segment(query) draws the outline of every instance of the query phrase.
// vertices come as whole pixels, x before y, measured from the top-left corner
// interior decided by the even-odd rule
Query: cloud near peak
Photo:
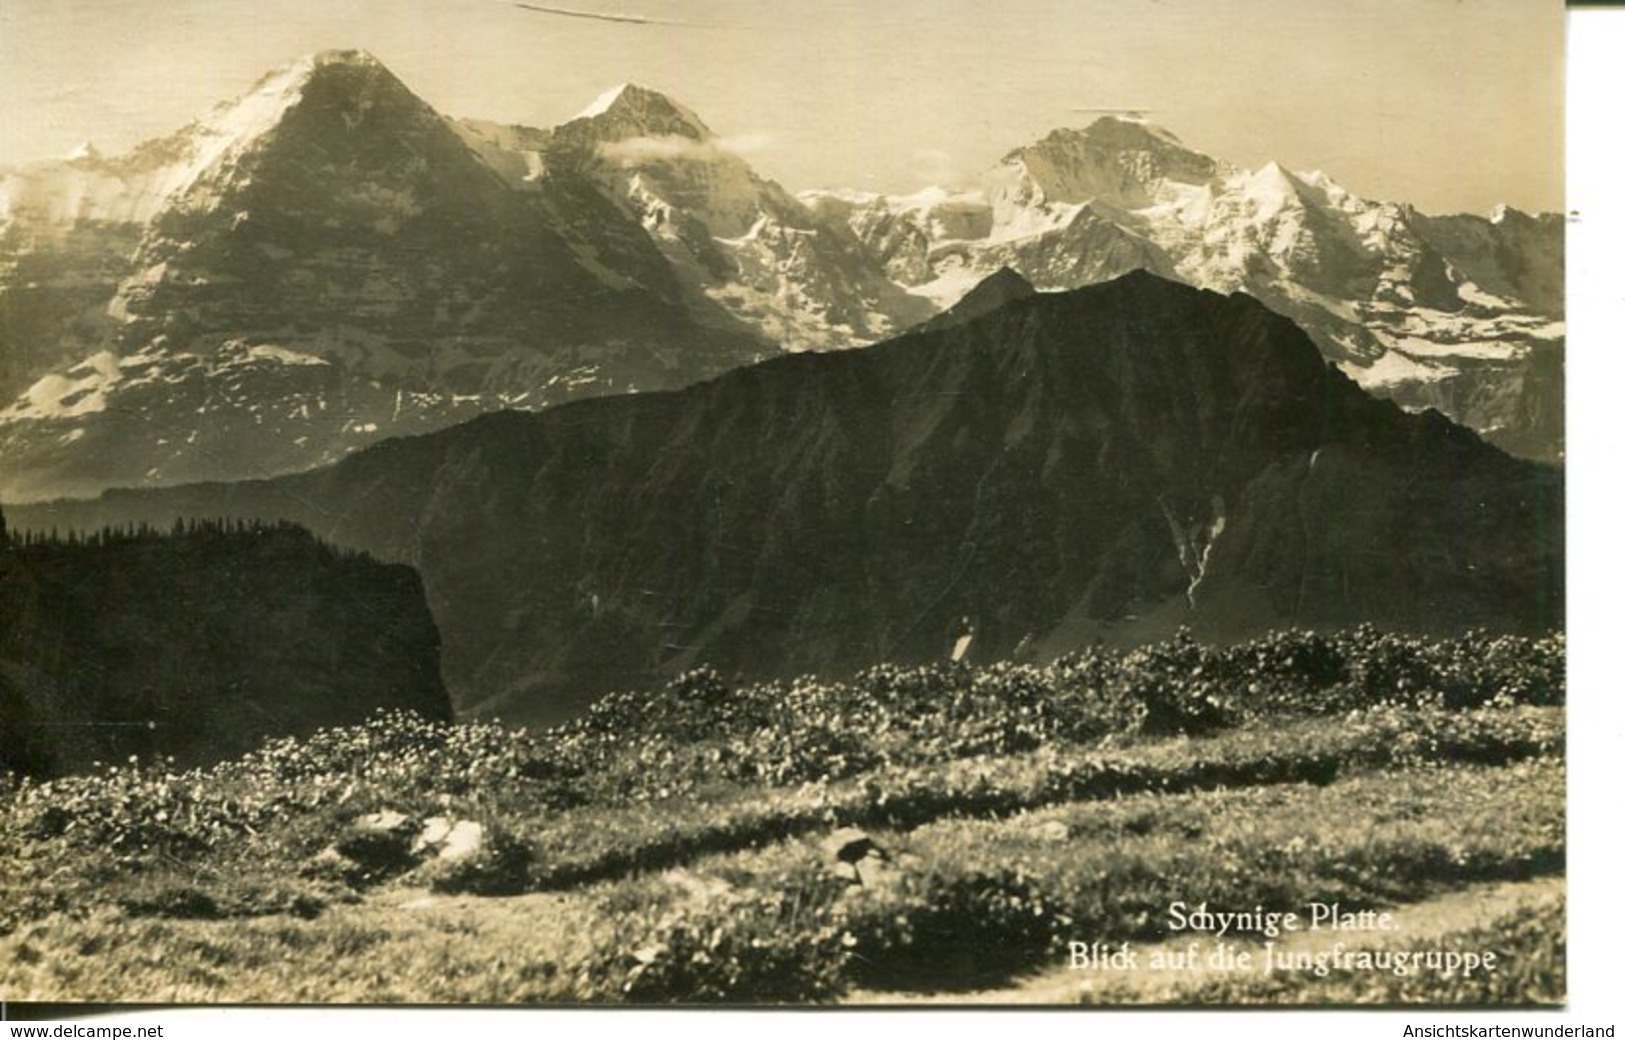
[[[636,137],[599,145],[598,154],[607,160],[627,165],[655,161],[715,161],[728,157],[737,157],[762,151],[770,147],[774,141],[773,135],[759,133],[700,140],[680,135],[660,135]]]

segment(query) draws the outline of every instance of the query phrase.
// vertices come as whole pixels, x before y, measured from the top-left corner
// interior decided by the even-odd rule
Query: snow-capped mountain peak
[[[654,138],[677,136],[705,142],[714,136],[709,128],[692,110],[661,93],[632,83],[623,83],[601,95],[577,116],[559,128],[560,134],[567,137],[584,136],[603,142],[640,137]]]
[[[1184,151],[1190,151],[1176,134],[1143,118],[1114,115],[1102,115],[1083,129],[1084,133],[1105,144],[1120,147],[1127,145],[1141,147],[1167,146]]]
[[[230,137],[243,144],[274,127],[287,112],[301,101],[312,86],[319,81],[335,82],[342,78],[350,79],[354,86],[364,86],[370,91],[383,84],[404,91],[405,87],[374,57],[366,51],[333,49],[312,53],[270,72],[236,100],[218,105],[200,125],[207,130]]]
[[[611,88],[599,96],[573,118],[578,119],[590,119],[603,114],[607,112],[619,98],[622,93],[631,88],[632,84],[624,82]]]
[[[1105,116],[1084,128],[1059,128],[1037,142],[1007,153],[1000,167],[989,176],[989,193],[1000,216],[998,222],[1027,227],[1032,223],[1015,212],[1037,206],[1052,207],[1098,202],[1117,208],[1141,208],[1169,195],[1169,191],[1204,186],[1231,172],[1229,167],[1184,146],[1174,134],[1146,122]],[[1059,214],[1058,219],[1071,219],[1071,214]]]
[[[1502,206],[1488,219],[1469,216],[1427,217],[1406,205],[1362,199],[1319,171],[1299,173],[1276,161],[1245,170],[1193,150],[1172,133],[1141,120],[1107,116],[1082,127],[1064,127],[1009,153],[983,180],[983,208],[956,200],[953,210],[969,219],[948,222],[946,202],[925,203],[931,194],[874,198],[823,192],[805,196],[817,210],[845,222],[911,292],[946,308],[982,279],[1007,266],[1041,290],[1078,287],[1142,268],[1208,289],[1249,292],[1296,321],[1356,380],[1411,407],[1435,406],[1514,450],[1552,459],[1561,455],[1560,378],[1562,347],[1562,245],[1560,216],[1531,217]]]
[[[254,176],[248,167],[260,163],[284,141],[293,141],[295,151],[310,155],[292,160],[302,165],[323,162],[322,155],[379,153],[408,147],[403,142],[446,133],[444,119],[408,89],[389,69],[365,50],[320,50],[272,72],[236,101],[216,108],[210,115],[178,136],[180,160],[166,178],[173,187],[168,193],[186,208],[212,207],[235,186],[247,185]]]
[[[1240,193],[1250,206],[1249,216],[1255,219],[1269,219],[1287,210],[1303,208],[1304,202],[1302,195],[1305,185],[1301,179],[1272,159],[1256,171],[1238,176],[1234,182]]]
[[[401,116],[421,126],[439,123],[441,118],[413,94],[377,58],[362,50],[327,50],[307,55],[267,73],[239,98],[217,105],[206,116],[168,137],[148,142],[125,156],[104,157],[87,143],[62,160],[9,172],[0,182],[0,221],[20,215],[49,225],[78,222],[145,223],[164,210],[181,203],[194,207],[212,205],[244,157],[257,153],[310,97],[318,96],[320,112],[311,122],[332,121],[350,132],[381,117],[399,123]]]
[[[1059,128],[1036,144],[1012,153],[1056,155],[1067,152],[1114,163],[1144,185],[1155,179],[1168,178],[1190,183],[1200,183],[1224,172],[1226,168],[1214,159],[1188,147],[1173,133],[1146,121],[1105,115],[1082,128]]]
[[[8,458],[0,494],[35,496],[96,491],[110,483],[164,482],[309,467],[387,435],[426,430],[497,408],[541,407],[574,397],[631,388],[663,389],[755,359],[764,345],[734,324],[701,325],[689,311],[677,275],[643,227],[577,169],[548,170],[547,132],[457,125],[443,118],[365,51],[310,54],[265,76],[244,94],[178,132],[113,159],[50,163],[0,177],[0,310],[17,314],[17,298],[51,300],[0,329],[0,456]],[[611,99],[601,120],[629,111],[648,116],[661,106],[629,87]]]
[[[1539,222],[1539,218],[1502,202],[1493,208],[1489,219],[1492,224],[1501,227],[1506,227],[1522,225],[1533,225]]]
[[[313,53],[307,60],[313,69],[339,65],[375,69],[387,71],[381,62],[368,51],[361,49],[327,49]]]

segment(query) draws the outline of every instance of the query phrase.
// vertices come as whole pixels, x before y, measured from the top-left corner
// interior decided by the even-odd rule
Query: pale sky
[[[1060,126],[1087,124],[1090,109],[1140,108],[1195,149],[1249,168],[1275,158],[1290,169],[1321,169],[1360,195],[1414,203],[1426,212],[1487,212],[1500,201],[1528,210],[1562,209],[1562,66],[1564,11],[1558,0],[870,0],[564,0],[546,5],[682,24],[642,24],[540,14],[497,0],[0,0],[0,165],[62,155],[86,139],[110,155],[177,128],[248,87],[265,72],[313,50],[356,47],[371,51],[422,97],[446,114],[546,126],[568,119],[609,87],[626,80],[669,93],[743,148],[756,168],[790,188],[849,187],[893,192],[967,183],[1006,153]]]

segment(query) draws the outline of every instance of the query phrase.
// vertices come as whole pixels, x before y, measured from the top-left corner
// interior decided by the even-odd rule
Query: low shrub
[[[578,978],[583,999],[636,1003],[774,1003],[820,1001],[836,996],[845,986],[845,967],[853,942],[834,906],[845,884],[815,868],[798,865],[742,889],[714,879],[701,881],[686,874],[660,876],[624,889],[604,901],[600,911],[614,925],[597,953],[580,967]]]

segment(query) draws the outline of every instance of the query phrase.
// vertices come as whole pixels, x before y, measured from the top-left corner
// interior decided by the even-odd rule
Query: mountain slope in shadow
[[[418,566],[445,639],[445,673],[459,710],[536,721],[565,717],[594,696],[704,664],[744,677],[834,674],[876,663],[940,660],[968,626],[974,659],[1053,653],[1098,639],[1134,643],[1189,624],[1200,638],[1230,639],[1277,627],[1373,624],[1420,632],[1545,630],[1562,624],[1562,474],[1511,458],[1435,413],[1411,414],[1369,396],[1322,358],[1302,330],[1246,295],[1219,296],[1137,272],[1100,286],[1020,298],[955,328],[917,332],[860,352],[784,357],[678,391],[580,402],[537,414],[495,414],[425,437],[386,442],[324,470],[273,481],[108,494],[95,501],[15,509],[32,526],[216,515],[295,519],[332,542]]]

